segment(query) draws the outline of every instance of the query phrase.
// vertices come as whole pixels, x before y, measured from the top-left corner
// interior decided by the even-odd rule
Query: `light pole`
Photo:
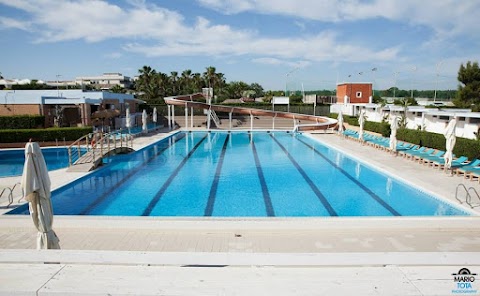
[[[296,67],[290,71],[285,74],[286,75],[285,82],[285,94],[286,98],[288,96],[287,93],[288,78],[290,75],[291,74],[300,68],[301,67],[296,66],[298,67]]]
[[[394,101],[396,98],[396,91],[397,75],[401,72],[394,72],[394,90],[393,88],[394,96]]]
[[[414,96],[413,91],[414,93],[413,87],[414,73],[417,69],[417,68],[415,65],[412,69],[411,85],[411,97],[413,100]]]
[[[56,75],[57,81],[57,97],[60,97],[59,90],[59,77],[60,77],[62,76],[58,74]]]
[[[436,77],[435,84],[434,99],[433,101],[435,104],[437,95],[438,80],[440,68],[443,62],[444,61],[441,61],[436,64]]]
[[[371,69],[372,77],[372,101],[373,103],[374,93],[374,88],[375,76],[374,74],[377,70],[376,66],[375,68],[373,68]]]

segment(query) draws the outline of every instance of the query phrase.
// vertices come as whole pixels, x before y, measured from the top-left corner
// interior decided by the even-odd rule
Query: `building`
[[[105,73],[100,76],[93,76],[77,77],[75,81],[77,85],[90,85],[96,88],[105,89],[109,89],[115,86],[119,86],[125,88],[129,88],[133,85],[133,81],[130,77],[122,75],[121,73]]]
[[[27,115],[40,115],[45,116],[45,127],[60,126],[88,126],[96,124],[92,119],[92,114],[97,111],[105,109],[110,110],[118,110],[118,114],[124,116],[126,108],[130,108],[132,114],[138,111],[138,104],[144,102],[140,100],[135,99],[133,95],[98,91],[84,91],[77,89],[70,90],[0,90],[0,97],[4,100],[0,105],[0,116]],[[115,128],[115,123],[112,119],[111,122],[106,122],[106,124]]]
[[[361,104],[372,103],[372,83],[358,82],[360,83],[343,83],[337,84],[337,92],[336,90],[337,98],[337,103],[342,103],[347,104],[349,103],[354,104],[359,103]]]
[[[384,105],[368,103],[346,104],[335,104],[331,105],[331,112],[338,113],[341,109],[343,114],[353,116],[357,116],[363,108],[368,121],[379,122],[385,121],[390,122],[393,116],[401,117],[406,119],[406,128],[413,129],[424,130],[430,132],[439,133],[443,133],[447,124],[453,117],[457,117],[456,136],[471,139],[476,139],[477,135],[480,131],[480,112],[473,112],[469,109],[439,108],[427,108],[424,106],[408,106],[406,109],[402,106],[390,104]]]

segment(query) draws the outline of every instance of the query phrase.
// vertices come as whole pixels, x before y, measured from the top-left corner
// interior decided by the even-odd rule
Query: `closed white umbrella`
[[[397,116],[394,116],[392,121],[391,124],[391,130],[390,141],[389,146],[390,150],[395,151],[393,152],[397,151],[397,139],[396,137],[398,125],[398,120]]]
[[[148,128],[147,125],[147,114],[145,109],[144,108],[142,115],[142,128],[143,132],[145,132],[146,133]]]
[[[358,138],[359,140],[363,141],[363,137],[364,131],[363,132],[365,121],[365,110],[361,110],[358,121],[359,125],[359,129]]]
[[[21,185],[25,199],[29,202],[29,206],[30,214],[33,220],[34,224],[38,231],[37,238],[37,249],[60,249],[58,237],[52,228],[53,220],[53,210],[51,202],[51,184],[44,158],[38,143],[34,142],[28,142],[25,147],[25,162],[22,177]]]
[[[153,112],[152,119],[155,124],[157,121],[157,109],[158,108],[154,107]]]
[[[457,121],[455,116],[449,123],[446,128],[444,134],[444,135],[446,139],[446,152],[444,155],[445,165],[445,169],[450,169],[452,164],[453,156],[453,151],[456,141],[455,130]]]
[[[130,109],[128,107],[126,110],[126,116],[125,114],[126,120],[126,121],[125,125],[127,129],[130,129],[131,127],[130,113]]]
[[[343,115],[341,109],[338,114],[337,121],[338,119],[338,134],[342,134],[344,130],[343,125]]]

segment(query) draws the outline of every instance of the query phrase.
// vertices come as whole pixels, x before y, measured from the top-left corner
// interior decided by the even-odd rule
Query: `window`
[[[471,122],[469,123],[472,123],[476,124],[480,123],[480,118],[477,118],[471,117],[469,121]]]
[[[418,117],[422,117],[422,112],[417,112],[416,115]]]
[[[356,93],[356,98],[361,98],[362,96],[362,92],[358,91]]]
[[[439,119],[442,120],[447,120],[448,121],[449,120],[449,116],[439,116]]]
[[[458,121],[465,121],[465,117],[458,117]]]

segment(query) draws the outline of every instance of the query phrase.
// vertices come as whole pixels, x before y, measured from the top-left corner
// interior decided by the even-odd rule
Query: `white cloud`
[[[110,59],[118,59],[122,57],[124,55],[121,53],[117,52],[113,52],[111,53],[105,54],[104,57]]]
[[[38,42],[54,42],[74,40],[84,40],[88,42],[98,42],[110,39],[130,40],[122,48],[127,51],[143,54],[147,56],[236,56],[245,55],[262,57],[266,55],[278,59],[289,60],[324,61],[332,60],[357,62],[366,61],[380,61],[396,59],[400,48],[393,47],[376,50],[340,41],[334,32],[324,31],[318,34],[295,37],[272,38],[263,36],[257,31],[236,29],[228,25],[212,23],[204,17],[198,17],[193,25],[188,25],[183,16],[177,12],[138,0],[130,0],[127,6],[123,7],[99,0],[60,1],[54,0],[20,0],[16,1],[0,0],[2,4],[20,9],[31,16],[28,20],[17,19],[15,27],[34,32]],[[260,5],[270,4],[270,8],[293,12],[298,9],[294,2],[280,1],[274,5],[265,0],[253,1],[244,0],[234,2],[215,0],[202,0],[203,4],[219,8],[228,3],[232,4],[232,9],[238,11],[254,9]],[[332,9],[330,2],[321,2],[316,8]],[[315,10],[303,5],[303,13],[319,14]],[[354,0],[340,2],[349,7]]]
[[[309,61],[304,61],[306,60],[293,62],[291,61],[283,60],[271,57],[261,57],[263,58],[258,58],[252,59],[252,62],[260,64],[275,65],[287,66],[291,68],[304,68],[310,65],[312,63]]]
[[[341,0],[337,1],[325,0],[312,1],[308,0],[197,0],[202,6],[227,14],[234,14],[244,12],[252,12],[269,15],[281,15],[326,22],[348,22],[378,18],[378,17],[397,22],[425,26],[430,28],[440,35],[471,34],[472,30],[480,26],[480,6],[478,1],[436,0],[374,0],[370,1],[356,0]]]
[[[29,30],[30,24],[27,22],[18,21],[18,20],[6,17],[0,17],[0,28],[7,29],[12,29]]]

